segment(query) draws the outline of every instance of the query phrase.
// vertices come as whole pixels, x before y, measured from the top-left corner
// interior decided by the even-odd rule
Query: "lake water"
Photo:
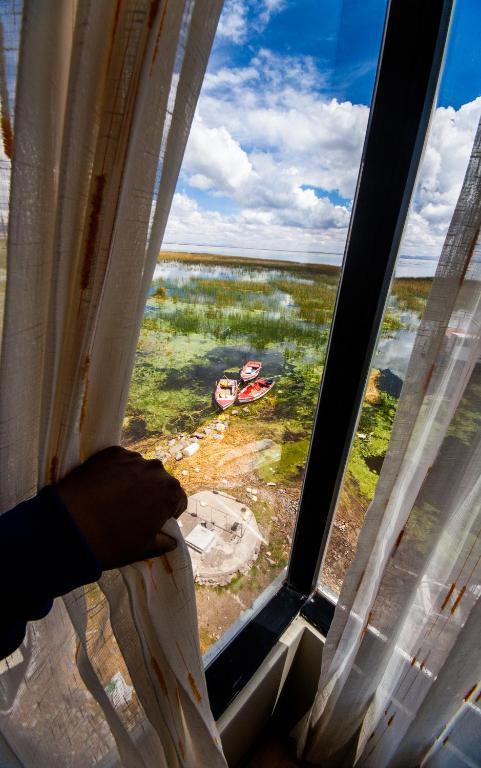
[[[285,268],[241,265],[192,264],[180,261],[166,261],[157,265],[150,298],[147,303],[131,388],[127,415],[137,424],[136,431],[155,434],[194,429],[217,411],[212,396],[216,381],[226,372],[236,378],[246,359],[257,359],[263,362],[263,374],[276,377],[276,410],[273,417],[293,423],[292,429],[303,433],[310,430],[322,372],[337,287],[337,276]],[[382,334],[373,362],[375,368],[388,369],[397,377],[403,380],[418,321],[417,314],[400,311],[391,298],[389,310],[390,316],[402,324],[402,328]]]
[[[342,263],[342,254],[306,252],[297,252],[278,250],[272,252],[261,250],[250,249],[246,251],[240,248],[232,251],[227,250],[222,246],[214,246],[202,249],[194,247],[184,248],[172,246],[173,250],[204,253],[210,253],[221,256],[228,255],[275,260],[282,260],[299,263],[323,264],[340,267]],[[398,259],[396,267],[396,276],[401,277],[432,277],[435,273],[439,257],[424,257],[401,254]]]

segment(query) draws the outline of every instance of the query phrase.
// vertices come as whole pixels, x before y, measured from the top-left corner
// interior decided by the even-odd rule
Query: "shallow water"
[[[193,428],[217,411],[212,396],[216,381],[225,373],[237,377],[246,359],[257,359],[263,362],[263,374],[277,378],[277,417],[302,422],[303,429],[310,429],[319,387],[336,290],[336,277],[281,268],[239,266],[165,261],[158,264],[146,309],[131,388],[127,416],[138,421],[138,429],[146,433],[167,433]],[[414,312],[400,312],[392,299],[390,309],[403,324],[403,328],[382,336],[373,363],[376,367],[390,370],[403,379],[419,318]],[[282,387],[296,393],[295,400]],[[303,401],[302,411],[296,400]]]

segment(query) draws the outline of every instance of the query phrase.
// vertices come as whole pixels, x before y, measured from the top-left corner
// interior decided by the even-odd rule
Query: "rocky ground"
[[[299,498],[301,480],[289,483],[280,483],[269,480],[270,462],[274,465],[280,449],[263,423],[256,422],[254,409],[243,407],[220,414],[191,434],[184,433],[165,437],[150,437],[130,443],[128,447],[138,451],[148,458],[159,458],[181,482],[189,495],[203,489],[225,490],[253,510],[260,530],[267,544],[261,546],[259,557],[248,574],[240,574],[228,586],[218,587],[196,585],[196,591],[201,643],[203,652],[215,642],[268,585],[273,581],[287,564]],[[352,556],[364,511],[356,503],[355,494],[344,489],[331,539],[331,544],[323,573],[323,581],[330,590],[338,592],[345,569]]]

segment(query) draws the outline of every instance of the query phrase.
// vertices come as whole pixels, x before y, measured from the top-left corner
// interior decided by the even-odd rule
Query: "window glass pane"
[[[431,124],[426,148],[401,247],[395,276],[386,309],[382,329],[374,357],[358,426],[353,443],[320,578],[320,587],[328,593],[338,595],[345,572],[353,557],[359,533],[368,506],[373,497],[390,438],[391,428],[414,340],[444,240],[463,180],[481,113],[481,57],[473,30],[481,22],[481,11],[476,3],[456,3],[443,76],[441,80],[437,106]]]
[[[354,193],[369,112],[385,13],[385,0],[366,3],[307,0],[288,2],[226,2],[186,153],[141,332],[124,427],[124,444],[150,457],[159,456],[184,485],[191,497],[189,511],[180,519],[194,562],[202,647],[205,651],[285,568],[289,552]],[[225,405],[245,363],[262,363],[252,395],[263,395],[256,402],[236,402],[222,411],[212,398],[218,381]]]

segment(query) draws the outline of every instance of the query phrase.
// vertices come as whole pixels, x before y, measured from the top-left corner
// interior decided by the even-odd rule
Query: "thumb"
[[[162,554],[173,551],[177,548],[177,542],[175,538],[167,534],[161,532],[156,534],[155,539],[155,544],[158,551],[158,554]]]

